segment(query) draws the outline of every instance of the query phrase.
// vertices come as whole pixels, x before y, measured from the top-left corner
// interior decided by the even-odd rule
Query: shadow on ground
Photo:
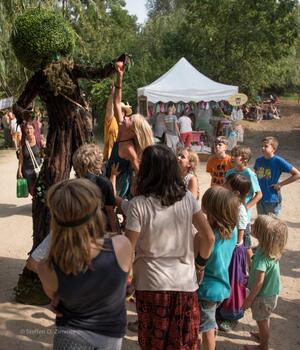
[[[1,203],[0,206],[0,218],[9,217],[15,215],[31,216],[32,214],[32,204],[30,203],[20,206],[18,206],[14,204],[7,204]]]

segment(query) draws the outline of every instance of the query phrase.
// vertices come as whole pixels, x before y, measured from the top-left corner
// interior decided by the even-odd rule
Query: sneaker
[[[230,332],[231,331],[237,326],[238,322],[238,321],[223,320],[218,323],[218,327],[220,331],[226,332]]]

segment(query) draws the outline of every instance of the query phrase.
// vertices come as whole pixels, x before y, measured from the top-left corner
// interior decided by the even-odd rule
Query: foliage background
[[[16,16],[30,7],[58,8],[76,31],[76,45],[74,57],[77,62],[89,65],[101,65],[113,59],[123,52],[130,52],[134,58],[134,65],[125,75],[124,80],[123,99],[136,107],[136,89],[150,83],[166,71],[183,56],[204,74],[214,80],[239,86],[241,91],[253,97],[264,92],[283,93],[299,90],[300,84],[300,50],[299,27],[300,12],[297,0],[147,0],[148,21],[142,26],[137,23],[137,18],[128,14],[124,0],[7,0],[0,2],[0,98],[19,95],[31,73],[19,64],[11,48],[10,39],[11,28]],[[111,80],[100,81],[81,81],[82,88],[89,98],[98,120],[103,121],[106,101],[109,93]]]

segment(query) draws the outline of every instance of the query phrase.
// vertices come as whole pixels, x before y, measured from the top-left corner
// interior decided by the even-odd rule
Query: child
[[[224,185],[225,174],[228,170],[232,168],[231,157],[225,153],[228,145],[228,141],[225,136],[220,136],[215,139],[214,145],[214,150],[215,154],[209,158],[207,164],[206,168],[206,172],[210,173],[211,177],[212,177],[211,182],[211,186],[216,185]]]
[[[186,188],[187,189],[192,192],[195,198],[199,200],[199,189],[198,180],[196,174],[196,170],[199,162],[197,154],[186,149],[185,149],[178,153],[178,162],[181,173],[183,177],[183,181]]]
[[[246,296],[246,277],[247,273],[246,252],[243,242],[245,231],[249,223],[247,211],[245,207],[245,200],[247,195],[250,190],[251,184],[250,180],[246,177],[237,173],[235,173],[228,176],[225,182],[224,187],[232,191],[236,194],[240,201],[238,227],[238,234],[237,243],[233,253],[232,259],[229,268],[229,276],[231,287],[231,292],[230,297],[223,302],[217,310],[218,324],[220,330],[228,332],[234,327],[236,326],[238,320],[243,317],[244,313],[242,306]]]
[[[16,151],[18,150],[20,146],[21,136],[21,129],[20,125],[17,124],[17,120],[15,116],[12,112],[9,112],[8,115],[10,119],[10,125],[11,137]]]
[[[251,308],[253,318],[257,323],[259,329],[259,333],[251,333],[260,341],[260,346],[249,347],[245,347],[246,349],[269,350],[268,346],[270,330],[270,318],[271,312],[275,309],[280,288],[280,277],[279,260],[287,241],[288,233],[288,229],[286,224],[274,216],[260,215],[255,221],[252,230],[252,234],[259,242],[258,248],[253,258],[249,277],[248,286],[250,293],[246,299],[243,306],[244,309]]]
[[[218,306],[222,301],[230,296],[230,284],[228,270],[234,248],[235,248],[237,240],[237,232],[236,225],[238,221],[238,217],[240,202],[236,195],[231,191],[225,188],[217,186],[213,186],[204,193],[202,200],[202,208],[207,217],[208,221],[214,232],[215,238],[214,246],[210,256],[207,260],[196,258],[198,277],[201,281],[200,271],[204,271],[204,275],[198,291],[199,302],[201,313],[200,331],[202,335],[202,340],[205,350],[214,350],[216,341],[215,338],[217,326],[216,319],[216,310]],[[195,246],[197,246],[197,234],[195,240]]]
[[[114,210],[115,200],[113,189],[111,182],[101,174],[102,163],[103,157],[100,148],[94,144],[85,144],[76,150],[73,156],[73,166],[77,177],[84,177],[95,183],[100,188],[104,207],[103,210],[106,215],[108,227],[109,231],[116,232],[118,231],[117,220]],[[48,253],[50,242],[49,234],[32,253],[27,262],[27,268],[35,272],[37,269],[38,263],[46,257]]]
[[[262,192],[263,197],[257,204],[257,208],[258,214],[267,214],[272,213],[278,216],[281,208],[281,197],[280,188],[300,179],[300,172],[292,165],[282,158],[276,155],[275,154],[278,147],[278,140],[274,137],[265,137],[262,141],[262,150],[263,156],[256,159],[254,166]],[[278,182],[282,173],[290,173],[291,176],[280,182]]]
[[[251,208],[262,198],[262,194],[260,188],[256,174],[247,166],[251,158],[251,151],[249,147],[242,145],[238,146],[234,147],[232,151],[231,150],[232,161],[234,168],[227,171],[225,176],[226,178],[230,175],[234,173],[238,173],[250,179],[251,183],[251,187],[245,201],[248,214],[249,224],[251,221],[252,213]],[[245,231],[244,238],[244,244],[247,249],[248,263],[249,267],[251,263],[251,258],[253,254],[251,248],[252,242],[251,244],[250,229],[250,223]]]
[[[100,149],[97,145],[93,144],[84,144],[78,149],[77,149],[72,158],[73,162],[73,167],[77,177],[83,177],[87,178],[96,184],[100,189],[103,196],[103,203],[104,207],[103,210],[106,215],[107,219],[108,227],[108,231],[114,232],[118,232],[116,217],[114,210],[115,204],[115,200],[113,188],[111,183],[109,179],[102,175],[102,170],[103,155]]]

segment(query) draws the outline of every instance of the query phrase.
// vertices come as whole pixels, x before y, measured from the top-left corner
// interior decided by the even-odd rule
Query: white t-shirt
[[[10,122],[10,128],[12,133],[21,132],[20,124],[19,126],[17,123],[17,119],[15,118],[16,119],[12,119]]]
[[[192,122],[190,118],[186,116],[181,116],[178,121],[180,132],[181,133],[193,132],[192,131]]]
[[[177,291],[192,292],[198,289],[195,270],[194,258],[194,238],[192,224],[192,219],[193,215],[200,210],[200,205],[189,190],[183,198],[183,199],[168,207],[162,206],[159,199],[153,197],[137,196],[130,201],[126,225],[127,229],[140,233],[137,243],[136,250],[136,255],[133,267],[133,273],[135,288],[136,290],[159,291]]]
[[[239,216],[238,229],[241,230],[245,230],[249,222],[249,220],[246,207],[245,207],[242,203],[239,208]]]

